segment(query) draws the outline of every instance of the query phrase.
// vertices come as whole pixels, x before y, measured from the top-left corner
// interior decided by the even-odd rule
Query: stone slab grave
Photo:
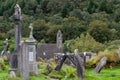
[[[62,54],[61,57],[58,62],[57,66],[55,68],[56,71],[60,71],[61,68],[63,64],[67,58],[74,64],[76,69],[77,69],[77,76],[82,79],[84,78],[84,69],[83,60],[79,55],[77,50],[74,51],[75,54]]]
[[[103,57],[98,64],[94,70],[94,73],[99,73],[101,70],[105,65],[107,61],[107,57]]]

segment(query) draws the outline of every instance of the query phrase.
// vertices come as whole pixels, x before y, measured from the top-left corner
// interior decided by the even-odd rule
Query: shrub
[[[6,66],[4,60],[1,60],[0,63],[0,68],[1,70],[5,70],[6,68]],[[1,57],[0,59],[2,59]]]
[[[81,52],[87,51],[94,52],[98,52],[102,50],[104,50],[105,47],[107,47],[103,44],[95,41],[95,40],[91,35],[90,36],[88,32],[86,35],[82,34],[81,33],[80,37],[77,38],[71,42],[70,47],[70,48],[72,51],[73,52],[76,48],[80,50],[78,51],[83,51]]]
[[[117,52],[109,51],[106,51],[98,53],[97,59],[99,60],[103,57],[106,56],[107,57],[107,61],[110,62],[118,62],[119,60],[119,58]]]
[[[113,51],[105,51],[103,52],[99,52],[97,56],[87,61],[86,67],[89,68],[93,67],[91,68],[93,68],[97,65],[101,58],[105,57],[103,56],[107,57],[107,64],[104,66],[109,67],[117,66],[120,60],[118,56],[117,52]]]
[[[106,50],[112,51],[113,50],[120,48],[120,40],[116,40],[112,41],[108,43],[107,42],[107,46]]]

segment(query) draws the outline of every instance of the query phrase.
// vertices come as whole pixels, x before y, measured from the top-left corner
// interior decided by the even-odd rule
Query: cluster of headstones
[[[86,61],[86,56],[90,56],[90,58],[92,54],[89,52],[84,52],[83,54],[79,54],[81,53],[77,50],[79,49],[75,49],[74,54],[69,53],[71,54],[62,54],[59,59],[57,66],[55,68],[56,71],[60,71],[61,68],[66,59],[68,58],[71,63],[72,61],[72,63],[75,67],[77,70],[77,76],[82,79],[84,78],[84,73]],[[103,68],[106,63],[107,59],[106,57],[103,57],[98,64],[94,70],[94,73],[96,73],[100,72],[102,68]]]

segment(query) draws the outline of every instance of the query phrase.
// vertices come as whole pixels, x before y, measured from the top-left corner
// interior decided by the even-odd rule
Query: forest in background
[[[56,35],[58,30],[61,30],[63,34],[63,42],[67,42],[65,41],[71,42],[72,45],[70,47],[73,51],[76,47],[83,50],[80,51],[91,51],[96,52],[105,48],[105,46],[111,44],[115,44],[111,47],[115,46],[120,43],[119,38],[120,40],[120,0],[28,0],[0,0],[0,40],[5,40],[5,38],[14,39],[14,23],[12,15],[13,15],[14,11],[14,7],[17,2],[20,6],[22,11],[22,36],[24,37],[28,37],[29,35],[29,29],[28,27],[30,23],[33,23],[34,31],[34,37],[40,42],[51,43],[55,43],[56,41]]]

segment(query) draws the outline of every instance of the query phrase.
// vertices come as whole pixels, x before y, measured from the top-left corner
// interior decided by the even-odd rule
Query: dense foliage
[[[14,22],[12,18],[12,16],[14,12],[14,7],[17,2],[20,6],[22,11],[22,36],[24,37],[28,37],[30,31],[28,27],[30,23],[33,23],[34,31],[34,37],[39,41],[48,43],[49,42],[54,43],[56,40],[56,34],[59,29],[62,31],[63,35],[63,41],[75,39],[80,36],[83,32],[83,34],[89,33],[95,40],[96,41],[104,44],[105,43],[115,40],[119,40],[120,38],[120,9],[120,0],[28,0],[30,1],[24,0],[0,0],[0,39],[11,38],[15,37],[14,36]]]

